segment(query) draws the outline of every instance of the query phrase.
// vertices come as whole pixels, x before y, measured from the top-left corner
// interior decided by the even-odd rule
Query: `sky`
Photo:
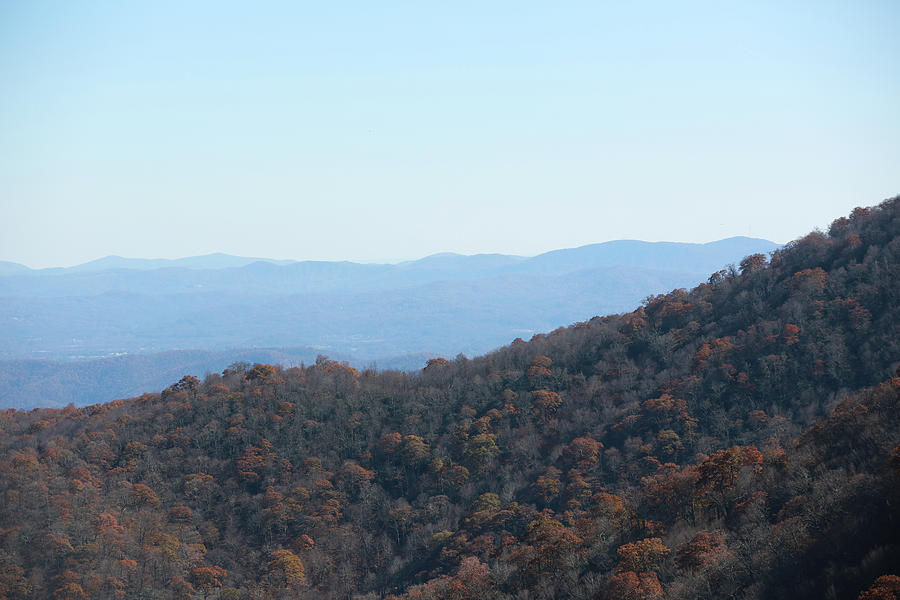
[[[70,266],[106,255],[171,258],[217,252],[274,258],[367,261],[413,259],[437,252],[535,254],[548,250],[618,239],[704,242],[741,234],[786,243],[851,211],[900,193],[900,1],[828,1],[450,2],[88,2],[11,1],[0,3],[0,258],[34,267]]]

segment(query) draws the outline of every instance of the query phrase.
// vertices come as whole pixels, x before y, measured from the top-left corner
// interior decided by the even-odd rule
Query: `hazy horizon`
[[[657,1],[636,5],[575,2],[558,5],[500,2],[435,6],[400,3],[311,5],[277,1],[251,6],[225,2],[118,4],[87,2],[4,3],[0,10],[0,257],[34,267],[77,264],[104,256],[195,256],[217,251],[235,255],[327,260],[405,260],[444,251],[527,255],[614,239],[706,241],[740,235],[781,241],[899,193],[896,164],[900,164],[900,41],[893,26],[900,20],[900,4],[891,1],[728,4],[700,1],[675,4]]]
[[[781,246],[787,243],[759,237],[738,235],[724,238],[696,242],[692,241],[621,239],[614,239],[584,244],[579,246],[551,248],[532,254],[520,254],[504,252],[479,252],[467,253],[448,250],[434,252],[428,255],[404,258],[368,259],[353,258],[339,259],[299,258],[252,255],[238,255],[220,251],[212,251],[194,255],[184,256],[173,255],[169,256],[124,256],[116,254],[107,254],[76,263],[34,266],[0,257],[0,262],[15,263],[34,270],[69,268],[83,265],[105,259],[114,258],[126,260],[173,261],[214,256],[227,256],[235,258],[256,259],[262,261],[293,262],[352,262],[362,264],[378,264],[395,265],[407,262],[412,262],[442,255],[470,256],[491,255],[504,255],[526,259],[550,252],[618,242],[635,242],[653,244],[660,243],[704,245],[737,238],[745,238],[765,241]]]

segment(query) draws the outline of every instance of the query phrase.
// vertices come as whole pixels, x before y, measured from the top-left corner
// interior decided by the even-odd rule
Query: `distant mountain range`
[[[589,268],[620,267],[707,274],[751,253],[772,251],[778,244],[757,238],[734,237],[704,244],[621,240],[548,252],[532,257],[497,254],[462,255],[451,253],[435,254],[422,259],[394,264],[369,264],[344,261],[280,261],[216,254],[178,259],[129,259],[111,256],[72,267],[34,270],[15,263],[0,264],[0,297],[85,296],[114,292],[162,294],[208,292],[233,292],[250,295],[304,294],[338,292],[356,292],[403,288],[441,281],[453,281],[513,276],[556,275]]]
[[[34,270],[4,266],[0,270],[0,360],[17,362],[0,363],[0,406],[53,405],[64,399],[78,403],[92,403],[95,391],[112,387],[73,384],[80,392],[45,385],[42,390],[59,389],[54,398],[35,399],[27,390],[35,372],[49,378],[48,370],[68,374],[59,381],[90,382],[93,377],[120,380],[115,392],[133,396],[142,389],[158,389],[169,358],[159,357],[151,370],[145,359],[108,359],[116,354],[144,355],[196,349],[190,358],[181,356],[182,364],[219,370],[230,362],[225,355],[212,358],[204,352],[226,352],[236,356],[264,348],[306,348],[300,355],[308,358],[320,353],[361,365],[370,361],[415,368],[428,356],[484,353],[519,337],[525,338],[590,316],[625,311],[647,296],[697,284],[711,273],[754,253],[768,253],[779,246],[766,240],[738,237],[705,244],[617,241],[549,252],[533,257],[494,254],[464,255],[445,253],[396,264],[311,261],[272,261],[219,254],[168,261],[111,257],[69,268]],[[144,387],[148,371],[156,374],[152,384]],[[88,361],[62,367],[60,361]],[[55,361],[51,366],[37,363],[35,359]]]
[[[107,256],[71,267],[60,267],[40,269],[31,269],[27,266],[12,262],[0,261],[0,275],[12,274],[64,272],[87,272],[120,269],[150,270],[164,268],[211,269],[218,269],[242,267],[257,262],[263,262],[275,264],[289,264],[297,261],[262,258],[241,257],[222,253],[213,253],[206,255],[173,259],[159,259],[127,258],[114,255]]]

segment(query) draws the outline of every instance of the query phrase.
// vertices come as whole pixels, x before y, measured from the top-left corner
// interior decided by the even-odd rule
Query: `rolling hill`
[[[836,220],[826,233],[814,232],[769,255],[750,254],[733,270],[718,271],[690,290],[678,289],[649,298],[626,313],[596,317],[513,343],[477,358],[431,359],[421,371],[359,370],[323,356],[305,366],[236,365],[200,379],[186,374],[158,393],[91,406],[0,412],[0,592],[10,598],[284,598],[499,599],[526,598],[756,599],[891,598],[900,583],[900,372],[900,197]]]

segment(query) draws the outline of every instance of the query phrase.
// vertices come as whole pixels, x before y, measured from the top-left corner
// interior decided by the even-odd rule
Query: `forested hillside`
[[[79,408],[3,412],[0,424],[0,598],[404,598],[766,599],[897,598],[900,582],[900,378],[894,376],[900,361],[900,197],[863,209],[768,255],[754,254],[695,288],[652,297],[630,313],[593,318],[473,359],[432,359],[421,372],[359,371],[323,357],[307,368],[237,365],[202,381],[188,375],[159,394]]]

